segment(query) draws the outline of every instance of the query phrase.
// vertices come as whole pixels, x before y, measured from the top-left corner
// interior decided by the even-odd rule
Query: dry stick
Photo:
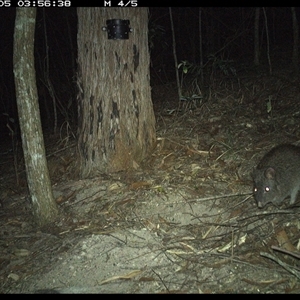
[[[271,249],[287,254],[297,258],[300,259],[300,253],[298,253],[290,251],[287,250],[276,246],[271,246]]]
[[[14,161],[14,166],[16,177],[17,186],[19,185],[19,181],[18,166],[18,160],[17,162],[18,154],[18,140],[19,139],[15,138],[16,134],[15,130],[12,129],[8,122],[7,123],[6,125],[10,132],[12,140],[13,153]]]
[[[164,282],[164,281],[158,273],[154,271],[156,270],[152,269],[152,271],[159,279],[163,285],[165,287],[166,291],[170,292],[168,288]]]
[[[195,201],[203,201],[216,200],[216,199],[232,197],[241,196],[251,195],[251,193],[236,193],[232,194],[229,194],[217,196],[212,196],[200,198],[193,199],[189,199],[188,202]]]
[[[297,271],[289,265],[285,263],[276,257],[268,253],[264,252],[260,252],[260,255],[264,257],[266,257],[276,262],[285,269],[289,272],[296,276],[299,280],[300,278],[300,272]]]
[[[77,143],[72,143],[64,147],[53,152],[48,154],[49,155],[46,155],[47,158],[54,155],[67,149],[70,148],[74,147],[76,144]]]

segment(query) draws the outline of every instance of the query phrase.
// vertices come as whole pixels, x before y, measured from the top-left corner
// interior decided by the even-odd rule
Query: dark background
[[[254,8],[242,8],[206,7],[201,9],[196,7],[175,7],[172,11],[176,40],[176,47],[178,62],[187,61],[199,71],[200,61],[199,17],[201,12],[203,63],[203,70],[204,85],[210,85],[209,76],[214,68],[223,76],[238,76],[253,66]],[[49,76],[56,98],[60,125],[67,120],[75,129],[77,120],[76,85],[77,33],[77,19],[76,8],[37,8],[35,48],[35,63],[38,89],[43,129],[51,131],[53,124],[53,109],[51,97],[45,83],[46,65],[45,67],[46,49],[48,49],[50,67]],[[16,132],[18,131],[17,116],[13,71],[13,37],[15,17],[15,8],[0,8],[0,130],[1,140],[10,138],[10,131],[7,124]],[[149,43],[151,59],[151,86],[160,85],[176,81],[169,8],[149,8]],[[293,39],[291,9],[282,7],[276,8],[266,8],[270,44],[270,56],[274,65],[291,67]],[[268,70],[266,28],[265,18],[261,9],[260,18],[260,61],[261,65],[257,72],[263,72]]]

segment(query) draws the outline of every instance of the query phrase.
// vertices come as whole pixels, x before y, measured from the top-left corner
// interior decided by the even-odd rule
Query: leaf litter
[[[285,83],[283,95],[276,88],[280,79],[274,76],[264,78],[269,93],[274,92],[276,104],[271,116],[267,111],[264,100],[265,88],[255,89],[248,88],[256,83],[246,78],[221,85],[207,99],[193,105],[181,107],[176,100],[176,86],[153,86],[153,97],[157,123],[157,146],[152,155],[134,170],[101,176],[91,179],[79,180],[76,174],[76,144],[69,139],[62,149],[61,141],[48,141],[47,148],[49,168],[53,185],[54,194],[61,211],[59,220],[45,231],[37,230],[32,220],[24,170],[21,156],[17,157],[20,163],[19,169],[14,169],[11,162],[14,158],[12,152],[1,155],[1,167],[0,250],[0,293],[299,293],[299,200],[292,208],[286,203],[281,207],[268,206],[259,210],[252,196],[252,183],[250,173],[263,154],[280,142],[298,143],[300,110],[292,83]],[[162,94],[166,95],[166,88],[169,94],[158,101]],[[19,185],[15,186],[17,171]],[[254,102],[254,98],[261,98],[261,102]]]

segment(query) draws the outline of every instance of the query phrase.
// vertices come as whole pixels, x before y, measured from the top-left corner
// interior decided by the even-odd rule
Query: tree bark
[[[260,8],[258,7],[256,7],[255,10],[254,28],[254,65],[257,66],[259,65],[259,20]]]
[[[299,29],[295,7],[291,7],[292,18],[293,30],[293,51],[292,60],[294,69],[298,74],[299,70],[299,65],[298,67],[299,61],[299,49],[298,51],[299,45]]]
[[[96,176],[102,173],[106,173],[129,169],[138,165],[145,157],[151,153],[156,142],[155,120],[151,98],[149,69],[148,32],[148,13],[147,8],[78,8],[78,56],[79,70],[78,83],[80,90],[79,99],[79,139],[78,143],[80,155],[80,172],[82,178]],[[108,39],[107,33],[101,29],[109,19],[125,19],[130,21],[130,26],[133,30],[129,35],[129,39],[121,40]]]
[[[35,30],[36,8],[17,8],[16,13],[14,39],[14,49],[13,58],[16,95],[19,119],[26,170],[28,184],[34,217],[37,224],[41,227],[50,223],[55,220],[58,214],[58,209],[53,197],[50,179],[46,159],[39,109],[36,82],[34,62],[34,36]]]

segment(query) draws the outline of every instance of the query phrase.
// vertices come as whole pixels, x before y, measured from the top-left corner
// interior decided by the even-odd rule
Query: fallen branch
[[[260,255],[264,257],[266,257],[274,261],[284,268],[286,270],[291,273],[299,279],[300,279],[300,272],[294,269],[294,268],[287,264],[282,261],[276,257],[268,253],[264,252],[260,252]]]

